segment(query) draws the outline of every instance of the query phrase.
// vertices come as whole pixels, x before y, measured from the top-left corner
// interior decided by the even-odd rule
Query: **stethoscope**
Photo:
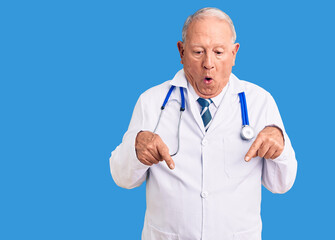
[[[238,95],[240,100],[241,109],[242,121],[241,138],[244,140],[248,141],[254,138],[254,132],[253,128],[249,125],[247,106],[245,94],[244,92],[240,92]],[[178,87],[180,88],[181,102],[179,119],[178,126],[178,144],[176,152],[173,154],[170,156],[174,156],[178,153],[180,144],[180,128],[182,116],[182,114],[185,110],[185,102],[184,91],[182,87]],[[160,122],[161,117],[167,103],[175,86],[171,86],[167,94],[161,107],[161,111],[155,128],[153,132],[155,133]]]
[[[178,87],[180,88],[181,102],[180,113],[178,125],[178,144],[176,152],[174,154],[170,154],[171,157],[176,155],[177,154],[179,150],[180,136],[180,126],[182,115],[182,114],[185,110],[185,101],[184,92],[182,87]],[[167,103],[173,90],[174,90],[175,86],[171,86],[166,96],[162,106],[161,105],[161,110],[158,121],[157,122],[156,126],[153,132],[155,133],[159,124],[163,111],[164,110]]]

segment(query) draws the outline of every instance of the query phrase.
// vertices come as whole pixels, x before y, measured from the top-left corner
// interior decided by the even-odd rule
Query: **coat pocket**
[[[179,240],[179,238],[178,234],[173,233],[169,233],[158,229],[150,224],[148,224],[149,230],[149,232],[150,240]]]

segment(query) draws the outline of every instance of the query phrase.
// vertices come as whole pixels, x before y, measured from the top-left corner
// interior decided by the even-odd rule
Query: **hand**
[[[174,162],[169,153],[169,150],[165,143],[162,140],[159,135],[156,134],[149,131],[142,131],[137,134],[137,135],[135,143],[135,148],[137,156],[137,157],[141,163],[151,166],[151,165],[159,163],[161,161],[165,161],[168,166],[171,170],[174,169],[175,165]]]
[[[279,128],[275,127],[266,127],[259,133],[256,139],[251,146],[245,157],[245,161],[250,161],[252,157],[253,158],[258,156],[262,158],[269,159],[274,159],[280,156],[284,149],[284,139],[282,131]]]

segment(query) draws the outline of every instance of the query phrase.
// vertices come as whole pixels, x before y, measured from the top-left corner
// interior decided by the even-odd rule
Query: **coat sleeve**
[[[280,128],[284,136],[284,149],[280,156],[273,160],[269,159],[263,159],[262,184],[270,191],[274,193],[284,193],[288,191],[293,185],[296,177],[297,167],[297,161],[295,157],[295,153],[293,149],[289,138],[285,131],[284,127],[279,111],[275,102],[272,96],[269,93],[267,97],[266,118],[267,126],[275,126]]]
[[[142,109],[141,96],[135,106],[131,120],[130,124],[127,131],[123,137],[122,142],[111,154],[110,161],[110,168],[111,174],[116,184],[121,187],[129,189],[140,186],[145,180],[149,166],[143,164],[138,160],[135,149],[135,140],[138,132],[142,130],[144,120],[143,107]]]

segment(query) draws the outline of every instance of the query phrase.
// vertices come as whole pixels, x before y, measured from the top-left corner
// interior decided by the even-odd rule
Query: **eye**
[[[203,51],[197,50],[195,51],[193,51],[195,55],[200,55],[204,52]]]
[[[216,51],[214,52],[218,55],[222,55],[223,53],[223,51]]]

